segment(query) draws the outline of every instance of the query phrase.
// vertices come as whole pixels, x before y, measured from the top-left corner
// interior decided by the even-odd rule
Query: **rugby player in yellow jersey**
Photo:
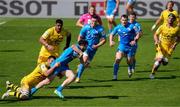
[[[2,95],[2,99],[4,99],[9,96],[15,96],[19,99],[26,100],[24,99],[29,99],[30,94],[31,92],[30,93],[31,88],[35,86],[40,82],[43,80],[53,72],[55,68],[59,66],[59,63],[55,64],[55,66],[50,68],[50,64],[55,60],[55,57],[53,56],[49,56],[47,60],[47,62],[45,62],[38,64],[36,68],[28,75],[24,77],[21,81],[21,85],[20,87],[11,83],[8,81],[6,81],[6,84],[7,92]]]
[[[168,57],[170,57],[176,46],[180,41],[180,27],[178,25],[174,24],[176,20],[176,16],[172,13],[171,12],[168,16],[168,23],[166,24],[161,25],[157,30],[154,35],[154,40],[156,47],[156,54],[155,61],[153,66],[152,71],[150,75],[150,78],[153,79],[155,78],[155,74],[158,69],[159,68],[161,64],[166,65],[168,64]]]
[[[61,19],[57,19],[56,22],[55,26],[50,28],[44,32],[44,33],[40,38],[39,40],[42,45],[41,49],[39,53],[38,61],[37,62],[38,64],[42,62],[46,62],[46,61],[49,56],[53,56],[58,57],[60,52],[59,47],[60,44],[64,39],[66,36],[66,46],[63,48],[65,49],[69,47],[71,39],[71,33],[64,29],[63,26],[63,21]]]
[[[169,23],[168,22],[167,19],[168,21],[168,16],[171,12],[172,13],[176,16],[176,19],[175,24],[178,24],[180,27],[180,22],[179,15],[177,11],[173,9],[174,5],[174,2],[172,1],[168,1],[166,7],[167,9],[163,11],[162,12],[160,16],[153,26],[152,26],[151,30],[154,30],[158,24],[159,26],[160,23],[165,24]]]

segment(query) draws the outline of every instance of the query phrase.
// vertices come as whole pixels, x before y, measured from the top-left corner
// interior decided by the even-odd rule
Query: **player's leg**
[[[56,76],[57,75],[52,75],[48,77],[47,78],[40,82],[34,87],[31,89],[31,97],[35,92],[39,91],[37,90],[44,86],[49,84],[53,81]]]
[[[6,81],[6,89],[8,90],[12,90],[16,91],[20,89],[20,87],[19,86],[14,84],[9,81]]]
[[[69,85],[70,83],[74,81],[75,77],[75,76],[72,70],[67,70],[63,72],[62,72],[64,76],[65,74],[66,78],[60,86],[58,86],[54,92],[56,94],[61,98],[65,98],[64,97],[62,93],[62,89],[63,90],[65,86]]]
[[[128,76],[130,79],[133,73],[132,71],[133,65],[133,57],[131,56],[127,56],[127,60],[128,68]]]
[[[78,83],[80,82],[80,79],[85,68],[85,65],[83,64],[79,64],[78,66],[76,79],[75,82]],[[86,53],[83,54],[83,59],[86,64],[87,66],[88,64],[88,54]]]
[[[119,64],[122,59],[124,55],[121,51],[117,51],[116,54],[115,63],[114,61],[113,70],[113,80],[117,80],[117,77],[119,68]]]
[[[134,11],[135,0],[127,0],[126,8],[129,14],[130,13]]]

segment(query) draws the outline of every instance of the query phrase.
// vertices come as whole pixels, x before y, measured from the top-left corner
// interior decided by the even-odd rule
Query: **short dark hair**
[[[56,57],[51,55],[51,56],[48,57],[48,59],[49,59],[53,58],[55,61]]]
[[[62,25],[63,25],[63,20],[61,19],[57,19],[56,22],[56,24],[59,23]]]
[[[88,43],[85,39],[81,39],[78,43],[80,45],[88,45]]]
[[[128,19],[128,15],[124,14],[123,15],[122,14],[120,18],[123,18],[121,17]]]
[[[130,12],[129,16],[130,15],[134,15],[136,18],[136,13],[134,12]]]

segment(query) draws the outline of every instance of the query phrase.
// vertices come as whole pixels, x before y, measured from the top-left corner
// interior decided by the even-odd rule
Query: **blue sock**
[[[112,29],[109,29],[109,35],[112,31]]]
[[[136,61],[134,60],[132,65],[132,69],[135,69],[136,63]]]
[[[114,66],[114,70],[113,75],[117,75],[119,68],[119,64],[116,64],[115,62]]]
[[[82,64],[81,63],[78,67],[77,77],[80,78],[85,68],[86,67]]]
[[[56,90],[61,92],[62,91],[64,87],[60,86],[59,85],[56,89]]]
[[[31,90],[31,97],[38,89],[37,88],[33,87]]]

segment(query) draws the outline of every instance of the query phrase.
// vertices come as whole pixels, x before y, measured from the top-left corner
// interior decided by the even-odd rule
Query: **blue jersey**
[[[121,24],[117,25],[113,30],[111,34],[114,35],[117,33],[119,37],[120,35],[120,40],[119,44],[126,45],[126,46],[130,46],[130,43],[133,39],[134,41],[134,38],[133,33],[136,32],[134,28],[134,25],[129,23],[125,26],[124,26]]]
[[[107,0],[106,14],[109,15],[114,14],[112,13],[116,6],[116,0]]]
[[[51,67],[57,62],[60,62],[62,66],[63,65],[66,65],[70,62],[79,55],[78,54],[78,53],[73,50],[72,47],[70,47],[66,49],[56,60],[52,62]],[[79,47],[79,45],[75,45],[77,46],[78,49]]]
[[[137,33],[142,32],[142,29],[140,24],[136,21],[132,22],[134,23],[130,23],[133,25],[135,30],[133,30],[132,35],[133,33],[133,37],[135,37]]]
[[[55,69],[53,74],[56,75],[60,72],[67,70],[69,70],[68,63],[72,61],[72,60],[78,56],[78,53],[74,51],[72,47],[70,47],[66,49],[57,59],[52,62],[50,66],[53,67],[56,63],[60,63],[60,66],[59,67]],[[78,46],[76,47],[80,49],[79,45],[75,45]]]
[[[88,24],[86,25],[81,29],[80,33],[80,37],[81,37],[88,41],[88,47],[87,48],[91,50],[94,50],[92,46],[95,45],[97,45],[99,42],[101,38],[106,38],[106,35],[104,29],[101,25],[97,25],[94,27],[92,27]]]

